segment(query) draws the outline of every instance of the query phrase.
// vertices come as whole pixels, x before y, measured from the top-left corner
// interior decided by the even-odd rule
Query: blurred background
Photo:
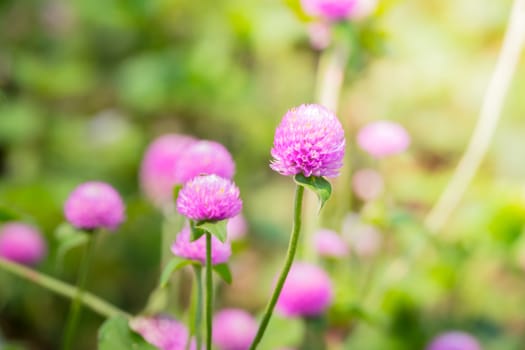
[[[0,203],[42,230],[50,247],[48,257],[37,269],[74,283],[81,249],[68,253],[62,267],[57,269],[55,229],[63,222],[62,205],[69,192],[80,182],[97,179],[113,184],[126,199],[128,220],[116,234],[102,237],[90,275],[88,289],[133,314],[142,310],[158,279],[160,237],[163,215],[143,197],[138,182],[139,165],[147,145],[158,136],[171,131],[222,142],[232,153],[237,165],[235,180],[240,187],[250,228],[248,238],[232,261],[236,282],[230,287],[221,287],[219,305],[234,305],[256,312],[264,306],[272,279],[285,253],[291,219],[294,182],[268,169],[274,129],[288,108],[315,100],[316,73],[320,52],[309,45],[308,20],[295,0],[249,0],[199,1],[177,0],[0,0]],[[448,329],[462,329],[475,335],[486,349],[523,349],[525,345],[525,239],[522,235],[525,223],[525,121],[525,64],[522,60],[506,101],[504,113],[489,154],[460,206],[439,236],[428,236],[421,221],[443,190],[469,140],[501,43],[512,1],[447,0],[381,0],[374,15],[355,24],[357,36],[349,61],[338,112],[347,132],[348,158],[346,174],[335,182],[335,195],[322,214],[322,225],[342,233],[353,219],[375,228],[382,243],[373,256],[325,266],[333,273],[338,297],[328,317],[334,349],[421,349],[435,334]],[[57,349],[70,302],[47,291],[0,271],[0,325],[3,338],[21,349]],[[413,139],[407,153],[377,162],[356,147],[355,136],[361,126],[378,118],[401,122]],[[384,194],[371,201],[362,201],[350,190],[351,174],[364,166],[381,172],[385,185]],[[277,320],[266,348],[297,344],[301,326],[295,321]],[[96,331],[103,319],[85,309],[77,350],[96,348]]]

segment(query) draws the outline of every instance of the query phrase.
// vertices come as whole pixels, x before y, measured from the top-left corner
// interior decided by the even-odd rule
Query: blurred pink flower
[[[313,236],[313,241],[315,249],[318,254],[323,257],[327,257],[340,258],[348,255],[348,248],[346,243],[341,236],[334,231],[326,229],[321,229],[316,232]]]
[[[349,225],[343,224],[343,235],[345,239],[349,244],[352,251],[361,258],[368,258],[376,255],[382,243],[382,236],[375,227],[361,223],[357,224],[353,223]]]
[[[47,246],[39,231],[34,226],[19,222],[10,222],[0,227],[0,256],[4,258],[21,264],[32,265],[36,264],[44,258],[47,252]]]
[[[361,128],[357,136],[357,141],[361,149],[367,152],[371,155],[377,158],[381,158],[400,153],[406,150],[410,143],[410,137],[406,130],[399,124],[391,121],[377,121],[368,124]]]
[[[356,5],[352,12],[350,13],[349,18],[352,20],[360,20],[368,17],[374,13],[378,5],[378,0],[357,0]]]
[[[482,350],[481,346],[475,338],[469,334],[464,332],[458,331],[450,331],[442,334],[435,338],[426,348],[426,350]]]
[[[332,33],[331,28],[329,24],[325,22],[315,22],[308,25],[308,32],[310,40],[310,43],[313,48],[317,50],[323,50],[329,46],[332,39]]]
[[[313,16],[325,18],[331,20],[340,20],[349,17],[354,9],[356,5],[357,0],[301,0],[301,4],[305,12],[310,15]]]
[[[246,312],[240,309],[223,309],[214,316],[213,323],[214,325],[212,338],[215,345],[221,350],[248,350],[257,332],[258,324],[253,316]]]
[[[189,227],[185,227],[177,236],[175,242],[171,245],[171,250],[174,255],[187,259],[198,261],[203,265],[206,263],[206,240],[205,236],[202,236],[198,239],[194,241],[190,241],[191,233]],[[228,242],[222,243],[219,239],[212,235],[212,249],[211,253],[212,259],[212,264],[214,265],[223,263],[227,261],[231,255],[231,244]]]
[[[370,201],[375,199],[383,193],[384,189],[384,183],[383,178],[380,173],[375,170],[371,169],[360,169],[355,172],[352,178],[352,187],[355,194],[361,199],[365,201]]]
[[[131,329],[138,333],[149,343],[162,350],[185,350],[189,337],[189,333],[185,325],[178,321],[168,316],[155,316],[153,317],[134,317],[129,323]],[[196,348],[195,341],[192,339],[190,346],[190,350],[195,350]]]
[[[234,217],[228,220],[227,227],[227,235],[228,239],[232,241],[239,240],[246,236],[248,229],[246,220],[242,214],[239,214]]]

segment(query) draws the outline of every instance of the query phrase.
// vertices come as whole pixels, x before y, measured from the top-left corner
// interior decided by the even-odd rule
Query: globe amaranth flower
[[[345,148],[345,140],[344,131],[341,124],[333,112],[320,105],[310,104],[293,108],[286,113],[276,130],[273,147],[271,151],[273,159],[270,166],[274,170],[285,176],[301,174],[307,177],[312,176],[321,176],[334,177],[338,175],[343,163]]]
[[[312,16],[325,18],[329,20],[341,20],[346,18],[350,16],[355,8],[358,0],[301,0],[301,4],[304,11],[308,14]]]
[[[212,338],[215,345],[221,350],[248,350],[257,332],[258,324],[252,315],[242,310],[238,309],[225,309],[214,315],[213,324],[214,325]]]
[[[383,193],[384,189],[384,182],[383,178],[380,173],[375,170],[371,169],[361,169],[356,171],[352,177],[352,188],[357,197],[365,201],[370,201],[375,199]]]
[[[129,324],[131,329],[138,333],[149,343],[162,350],[185,350],[189,339],[189,332],[185,325],[174,319],[168,316],[157,316],[153,317],[137,317],[130,320]],[[190,346],[190,350],[196,350],[196,345],[194,340],[192,340]]]
[[[365,151],[377,158],[382,158],[386,156],[398,154],[406,150],[410,144],[410,137],[406,130],[399,124],[391,121],[377,121],[368,124],[361,128],[357,136],[358,145]]]
[[[333,299],[333,289],[331,281],[326,272],[318,266],[307,263],[296,263],[292,266],[276,305],[276,310],[284,316],[316,316],[322,314],[330,305]]]
[[[10,222],[0,227],[0,256],[8,260],[27,265],[33,265],[41,261],[45,256],[47,252],[47,245],[40,233],[34,226],[19,222]]]
[[[318,255],[324,257],[340,258],[348,255],[348,247],[346,243],[339,234],[334,231],[326,229],[321,229],[316,232],[313,236],[313,241],[314,247]]]
[[[239,214],[234,217],[228,220],[227,227],[227,233],[228,239],[232,241],[239,240],[246,236],[248,227],[246,220],[242,214]]]
[[[197,141],[193,138],[185,135],[168,134],[160,137],[153,141],[146,150],[141,166],[140,175],[140,181],[141,187],[147,198],[160,207],[164,207],[172,203],[173,197],[173,188],[179,182],[176,176],[177,171],[181,158],[191,145]]]
[[[202,236],[198,239],[194,241],[190,241],[191,235],[190,227],[185,227],[177,236],[175,242],[171,245],[171,250],[174,255],[187,259],[198,261],[203,265],[206,263],[206,243],[205,236]],[[228,242],[222,243],[219,239],[212,235],[212,240],[211,259],[213,265],[224,263],[228,260],[231,255],[231,244]]]
[[[183,215],[195,221],[218,221],[231,218],[239,214],[242,208],[242,202],[240,198],[240,193],[238,188],[234,183],[227,179],[222,178],[216,175],[207,175],[203,176],[199,176],[186,183],[179,193],[177,200],[177,210]]]
[[[435,338],[426,348],[426,350],[482,350],[481,346],[475,338],[469,334],[464,332],[458,331],[452,331],[450,332],[444,333]]]
[[[115,230],[125,220],[125,209],[124,204],[119,194],[114,188],[107,184],[102,182],[88,182],[78,186],[69,196],[65,204],[64,210],[66,218],[70,224],[79,229],[90,230],[102,228],[110,230]]]
[[[176,169],[176,178],[178,182],[183,184],[192,179],[200,175],[207,175],[214,174],[226,179],[231,179],[235,171],[235,164],[231,155],[227,149],[222,144],[212,141],[202,140],[192,144],[185,151],[180,160],[179,166]]]

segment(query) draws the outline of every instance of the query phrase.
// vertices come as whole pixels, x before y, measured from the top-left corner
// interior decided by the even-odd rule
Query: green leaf
[[[229,266],[225,263],[222,264],[218,264],[213,266],[213,269],[226,283],[231,284],[232,282],[232,275]]]
[[[4,222],[17,220],[19,219],[19,215],[15,212],[7,207],[8,206],[0,205],[0,222]]]
[[[84,244],[89,240],[89,236],[84,232],[77,230],[67,223],[62,223],[64,224],[59,225],[55,231],[55,237],[58,242],[56,257],[56,262],[57,266],[61,266],[66,254],[72,249],[76,247],[80,246]]]
[[[191,260],[185,259],[178,257],[174,257],[168,262],[161,273],[160,284],[161,287],[165,287],[169,281],[170,277],[171,277],[172,273],[188,265],[193,263]]]
[[[147,342],[138,334],[132,331],[129,327],[128,320],[123,316],[116,316],[103,323],[98,332],[98,350],[157,350],[157,348]]]
[[[197,227],[206,231],[217,237],[220,241],[224,243],[226,241],[227,235],[227,221],[225,220],[220,220],[222,221],[210,222],[203,222],[197,223]]]
[[[174,186],[173,191],[173,196],[174,202],[176,202],[178,198],[179,193],[183,186],[180,184],[178,184]]]
[[[206,230],[198,226],[197,225],[193,220],[190,220],[190,224],[191,234],[190,241],[192,241],[192,242],[198,239],[206,233]]]
[[[320,202],[319,211],[322,209],[326,202],[330,198],[332,191],[331,184],[326,179],[322,177],[318,177],[314,176],[306,177],[302,174],[297,174],[294,178],[295,182],[300,185],[303,186],[316,193],[318,197]]]

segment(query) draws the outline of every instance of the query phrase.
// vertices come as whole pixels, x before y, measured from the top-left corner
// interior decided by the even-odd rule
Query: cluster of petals
[[[467,333],[459,331],[451,331],[442,334],[433,339],[430,344],[426,348],[426,350],[481,350],[482,348],[478,341],[474,337]]]
[[[149,343],[161,350],[183,350],[187,349],[187,344],[189,340],[189,332],[186,326],[180,322],[168,316],[156,316],[152,317],[137,317],[132,319],[129,323],[131,329],[138,333]],[[195,340],[192,340],[190,346],[190,350],[196,350]]]
[[[332,230],[325,229],[321,229],[316,232],[313,236],[314,247],[318,255],[323,257],[340,258],[348,255],[348,247],[346,243],[343,239],[339,234]]]
[[[239,214],[242,208],[242,201],[240,198],[240,193],[238,188],[232,181],[220,177],[216,175],[205,175],[196,177],[185,184],[179,193],[177,200],[177,210],[183,215],[190,219],[197,221],[218,221],[231,218]]]
[[[350,16],[356,7],[358,0],[301,0],[301,4],[304,11],[308,14],[312,16],[325,18],[329,20],[339,20],[347,18]]]
[[[338,176],[343,163],[345,148],[345,137],[343,128],[336,115],[326,108],[315,104],[309,104],[290,109],[285,115],[276,130],[273,147],[271,151],[272,157],[271,168],[283,175],[290,176],[301,174],[307,177],[314,176],[322,176],[333,177]]]
[[[125,207],[120,195],[114,188],[107,184],[102,182],[88,182],[78,186],[69,196],[65,204],[64,210],[66,218],[70,224],[79,229],[90,230],[103,228],[110,230],[115,230],[125,220]]]
[[[248,350],[257,332],[258,324],[252,315],[240,309],[223,309],[214,316],[213,323],[214,325],[212,339],[217,348],[221,350]]]
[[[11,261],[27,265],[33,265],[41,261],[45,256],[47,252],[47,245],[40,233],[34,226],[19,222],[10,222],[0,227],[0,257],[4,258]]]
[[[185,227],[177,236],[175,242],[172,244],[171,249],[172,253],[176,256],[191,260],[197,261],[204,265],[206,261],[206,241],[205,236],[201,236],[198,240],[191,241],[191,233],[189,227]],[[228,242],[222,243],[219,239],[212,235],[211,256],[212,264],[214,265],[224,263],[228,260],[231,255],[231,244]]]
[[[392,155],[398,154],[406,150],[410,144],[411,140],[409,135],[403,126],[397,123],[389,121],[377,121],[368,124],[361,128],[357,136],[357,140],[359,147],[374,157],[381,158]]]
[[[276,305],[276,310],[281,314],[288,317],[313,316],[319,315],[325,312],[330,305],[333,299],[333,290],[332,283],[328,275],[324,270],[317,266],[312,264],[299,262],[294,264],[289,273]]]

